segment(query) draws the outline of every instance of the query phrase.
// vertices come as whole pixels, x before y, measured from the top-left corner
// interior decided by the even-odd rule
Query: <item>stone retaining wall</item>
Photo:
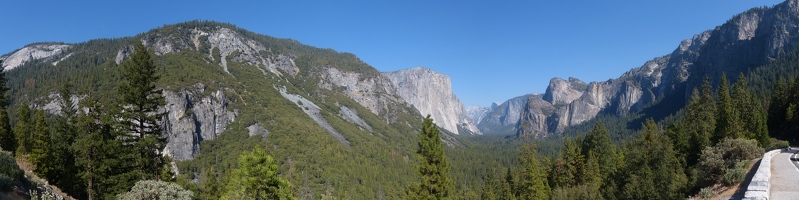
[[[781,152],[786,149],[777,149],[765,153],[761,160],[756,172],[750,182],[745,193],[745,199],[750,200],[764,200],[769,198],[770,187],[771,169],[771,161],[773,156]]]

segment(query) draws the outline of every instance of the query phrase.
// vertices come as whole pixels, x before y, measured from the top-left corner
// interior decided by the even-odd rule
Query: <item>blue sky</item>
[[[5,54],[34,42],[53,41],[75,43],[97,38],[110,38],[132,36],[163,25],[198,19],[231,23],[254,32],[281,38],[291,38],[309,45],[353,53],[367,63],[381,71],[392,71],[419,66],[427,67],[450,76],[455,94],[467,105],[487,105],[531,92],[544,92],[551,77],[575,77],[585,81],[601,81],[617,77],[632,68],[641,66],[645,61],[672,52],[683,39],[722,24],[734,15],[753,7],[773,5],[780,2],[775,0],[750,1],[738,0],[699,1],[693,0],[647,1],[406,1],[287,1],[147,1],[4,1],[0,12],[3,28],[0,32],[0,54]]]

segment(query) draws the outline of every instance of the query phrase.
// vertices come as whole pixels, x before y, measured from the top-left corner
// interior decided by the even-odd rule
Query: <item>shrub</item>
[[[29,191],[31,195],[31,199],[34,200],[60,200],[65,198],[60,197],[53,192],[52,190],[47,189],[42,191],[32,190]]]
[[[10,177],[5,174],[0,173],[0,192],[9,192],[13,189],[14,183],[15,182],[13,178]]]
[[[732,168],[726,170],[724,175],[722,179],[722,183],[726,186],[731,186],[738,183],[742,182],[745,178],[746,174],[746,169],[738,168]]]
[[[725,161],[726,167],[732,167],[742,160],[749,160],[757,158],[762,156],[764,152],[764,149],[758,146],[757,141],[740,138],[735,139],[731,139],[727,138],[720,142],[715,146],[722,154]]]
[[[708,199],[714,196],[715,195],[715,191],[710,187],[705,187],[707,188],[702,188],[699,193],[699,196],[703,199]]]
[[[10,191],[15,183],[21,178],[23,173],[20,169],[11,153],[7,151],[0,150],[0,191],[5,192]]]
[[[784,140],[780,140],[773,138],[771,138],[769,144],[768,146],[767,144],[766,150],[780,149],[789,147],[789,142]]]
[[[137,182],[133,188],[128,192],[119,195],[117,199],[124,200],[139,200],[162,199],[190,200],[194,198],[194,193],[190,191],[184,189],[180,186],[176,184],[160,181],[146,180]]]
[[[735,181],[739,174],[739,172],[732,171],[728,172],[728,169],[743,168],[738,166],[742,161],[746,161],[760,157],[764,152],[763,148],[758,147],[756,140],[741,139],[743,138],[733,139],[727,138],[717,144],[713,147],[708,147],[703,150],[699,162],[699,167],[707,176],[708,180],[717,183],[720,181]],[[722,180],[727,178],[729,172],[729,180]],[[745,169],[742,173],[745,175]]]

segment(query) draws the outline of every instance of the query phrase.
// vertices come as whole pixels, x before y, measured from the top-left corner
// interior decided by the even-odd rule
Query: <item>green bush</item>
[[[728,167],[732,167],[736,165],[739,161],[744,160],[749,160],[761,157],[764,153],[764,149],[758,146],[757,141],[740,138],[735,139],[731,139],[727,138],[718,143],[715,148],[722,153],[725,163]]]
[[[6,192],[11,190],[14,184],[21,178],[23,173],[20,169],[11,153],[7,151],[0,151],[0,191]]]
[[[703,199],[708,199],[714,196],[715,195],[715,191],[713,191],[713,189],[709,187],[705,187],[707,188],[702,188],[699,193],[699,196]]]
[[[771,138],[769,144],[766,148],[766,150],[780,149],[789,147],[789,142],[784,140],[780,140],[773,138]]]
[[[0,192],[9,192],[13,189],[14,183],[15,182],[13,178],[10,177],[5,174],[1,174],[0,172]]]
[[[727,169],[745,168],[740,166],[740,163],[760,157],[764,152],[763,148],[758,147],[757,142],[758,141],[739,138],[737,139],[731,139],[727,138],[720,142],[713,147],[706,147],[702,152],[699,162],[699,167],[706,176],[708,180],[718,183],[720,181],[735,181],[738,176],[738,172],[730,171]],[[743,173],[745,177],[745,169]],[[729,172],[729,180],[727,180]]]
[[[722,183],[726,186],[731,186],[738,183],[742,182],[745,178],[746,174],[746,169],[738,168],[732,168],[726,170],[724,176],[723,174]]]
[[[133,188],[128,192],[119,195],[117,199],[124,200],[138,200],[161,199],[190,200],[194,198],[194,192],[186,190],[177,184],[160,181],[147,180],[137,182]]]

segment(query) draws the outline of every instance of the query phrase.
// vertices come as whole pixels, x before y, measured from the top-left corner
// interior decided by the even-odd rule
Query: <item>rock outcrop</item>
[[[4,70],[9,70],[13,69],[30,61],[35,60],[44,59],[48,59],[52,60],[52,65],[56,65],[60,61],[70,56],[72,54],[61,55],[72,46],[71,45],[61,44],[36,44],[34,45],[30,45],[16,51],[6,56],[0,57],[0,60],[3,60],[2,67],[4,67]],[[56,57],[60,57],[62,58],[56,61]]]
[[[210,92],[206,95],[206,86],[202,84],[197,84],[192,87],[181,90],[177,92],[169,91],[163,91],[167,104],[163,110],[168,113],[167,118],[168,122],[161,122],[164,128],[164,132],[168,137],[168,143],[165,149],[165,154],[177,160],[188,160],[193,159],[196,154],[200,152],[200,148],[199,143],[204,140],[212,140],[227,129],[227,125],[233,122],[237,115],[238,111],[229,108],[230,100],[222,90]]]
[[[385,120],[390,122],[394,120],[389,111],[393,109],[392,106],[397,105],[405,105],[405,101],[396,95],[397,91],[395,87],[388,78],[380,75],[374,76],[367,76],[366,74],[341,70],[331,67],[323,67],[321,74],[321,80],[318,87],[322,89],[333,90],[339,89],[346,95],[361,105],[369,110],[374,114],[380,116]]]
[[[327,131],[331,135],[341,142],[340,143],[350,148],[350,142],[346,140],[346,138],[328,123],[324,118],[321,113],[321,108],[317,105],[311,101],[299,95],[295,94],[291,94],[287,93],[285,88],[280,88],[279,91],[282,96],[288,100],[294,103],[314,121],[321,127]]]
[[[556,105],[564,105],[568,104],[574,100],[581,97],[584,91],[587,86],[584,82],[576,78],[570,77],[568,81],[560,78],[552,78],[547,88],[543,99]]]
[[[557,129],[557,121],[560,114],[555,113],[556,108],[551,103],[546,101],[541,98],[533,96],[527,96],[524,103],[525,107],[522,110],[518,123],[517,130],[523,135],[529,135],[535,138],[541,138],[547,136],[552,130]]]
[[[466,113],[462,102],[453,94],[450,79],[448,76],[436,72],[427,68],[419,67],[399,71],[383,73],[397,89],[397,94],[420,111],[422,115],[431,115],[437,125],[455,134],[482,134]]]

